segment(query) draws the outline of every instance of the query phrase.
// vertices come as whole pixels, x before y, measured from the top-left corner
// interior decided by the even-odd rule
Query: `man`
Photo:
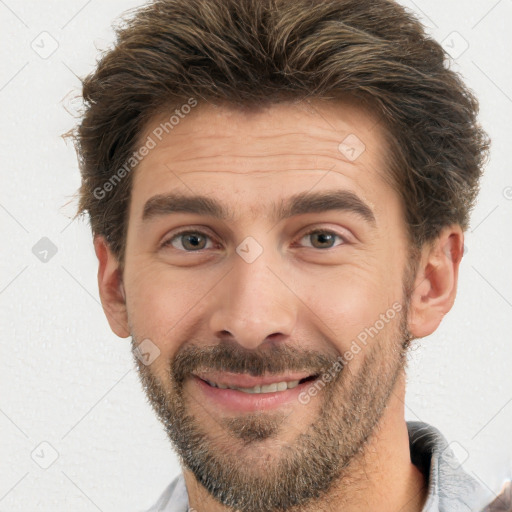
[[[401,6],[385,0],[159,0],[138,11],[119,31],[116,47],[106,53],[82,89],[87,108],[75,137],[81,161],[80,211],[89,213],[99,265],[98,279],[101,299],[112,330],[120,337],[129,337],[144,388],[179,457],[184,474],[172,482],[152,509],[166,512],[283,511],[428,511],[483,510],[487,497],[482,487],[454,463],[445,439],[432,425],[404,420],[406,354],[411,341],[433,333],[454,303],[464,238],[489,142],[476,121],[477,101],[446,65],[443,50]]]

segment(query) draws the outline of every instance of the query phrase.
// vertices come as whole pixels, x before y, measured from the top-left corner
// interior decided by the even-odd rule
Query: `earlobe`
[[[98,284],[101,301],[106,317],[113,332],[118,336],[122,338],[127,338],[130,334],[128,323],[126,304],[126,296],[119,263],[103,236],[97,235],[94,239],[94,244],[95,252],[99,262],[98,273]]]
[[[411,294],[409,308],[408,329],[415,339],[430,335],[437,329],[444,316],[452,307],[456,296],[458,277],[458,271],[463,252],[463,246],[464,236],[460,226],[454,225],[444,229],[436,240],[422,249],[415,282]]]

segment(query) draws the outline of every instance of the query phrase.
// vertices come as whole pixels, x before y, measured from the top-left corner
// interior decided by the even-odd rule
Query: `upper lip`
[[[203,380],[225,385],[231,387],[245,387],[249,388],[281,382],[299,381],[312,375],[311,373],[303,372],[288,373],[276,375],[272,374],[261,376],[253,376],[248,374],[214,371],[198,371],[193,374]]]

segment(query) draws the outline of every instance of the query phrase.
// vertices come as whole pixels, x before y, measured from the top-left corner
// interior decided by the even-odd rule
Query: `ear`
[[[94,244],[95,252],[99,262],[98,275],[98,282],[100,297],[104,311],[112,331],[118,336],[122,338],[127,338],[130,334],[126,305],[124,288],[122,280],[122,274],[119,263],[117,259],[112,252],[104,236],[94,236]]]
[[[411,295],[408,318],[408,329],[414,338],[420,338],[431,334],[436,330],[444,316],[452,307],[456,296],[459,266],[463,253],[464,234],[460,226],[454,225],[443,229],[439,236],[431,243],[426,245],[422,250],[415,281]]]

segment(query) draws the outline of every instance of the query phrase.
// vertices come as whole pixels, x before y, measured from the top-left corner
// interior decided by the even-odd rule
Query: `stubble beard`
[[[204,367],[205,362],[217,370],[220,360],[225,370],[236,371],[250,368],[254,375],[279,368],[295,368],[305,361],[310,361],[310,367],[332,368],[337,358],[298,350],[283,346],[276,347],[270,358],[252,352],[247,359],[241,360],[239,350],[230,345],[209,346],[210,351],[196,347],[190,347],[176,357],[168,372],[169,381],[165,386],[135,357],[141,381],[149,402],[164,426],[181,462],[212,497],[224,506],[240,512],[303,511],[326,498],[334,485],[350,479],[355,464],[378,425],[398,379],[405,367],[407,350],[410,339],[407,328],[407,302],[396,322],[386,330],[393,331],[384,337],[380,332],[355,358],[364,357],[356,375],[352,373],[349,363],[318,393],[321,403],[317,418],[299,432],[292,443],[279,443],[281,429],[301,429],[282,412],[261,411],[223,418],[210,417],[222,434],[214,435],[203,427],[200,420],[188,412],[188,400],[198,400],[190,394],[187,398],[183,385],[190,369]],[[134,348],[137,342],[132,338]]]

